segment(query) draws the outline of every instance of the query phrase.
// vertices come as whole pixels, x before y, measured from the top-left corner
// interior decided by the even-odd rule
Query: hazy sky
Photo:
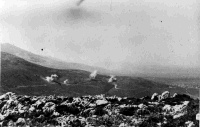
[[[82,63],[104,67],[111,69],[117,69],[121,68],[123,64],[143,65],[155,65],[172,66],[177,65],[183,67],[189,67],[200,66],[200,20],[199,16],[200,12],[200,8],[198,0],[85,0],[77,7],[79,0],[0,0],[0,43],[10,43],[22,48],[41,55],[46,55],[56,57],[65,61]],[[40,51],[42,47],[44,50]]]

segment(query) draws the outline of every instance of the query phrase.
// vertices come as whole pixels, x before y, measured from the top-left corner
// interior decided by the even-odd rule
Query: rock
[[[23,108],[24,106],[22,104],[18,104],[18,112],[21,114],[25,112]]]
[[[97,105],[92,103],[91,103],[90,102],[89,107],[95,107]]]
[[[93,110],[93,108],[88,108],[84,110],[83,109],[82,114],[83,116],[88,117],[90,113],[91,110]]]
[[[10,120],[7,125],[8,127],[12,127],[16,126],[15,123],[11,120]]]
[[[157,102],[147,102],[150,104],[155,105],[159,105],[159,103]]]
[[[158,100],[158,93],[154,93],[151,98],[151,100],[155,100],[154,101]]]
[[[6,94],[4,94],[0,96],[0,100],[8,100],[9,98],[10,97]]]
[[[168,113],[172,112],[172,107],[169,105],[165,105],[162,109],[165,113],[170,114]]]
[[[162,96],[160,95],[158,95],[158,101],[160,102],[162,100]]]
[[[127,127],[127,124],[123,123],[122,123],[118,126],[121,127]]]
[[[55,104],[51,102],[47,102],[44,106],[43,108],[43,112],[53,112],[54,111],[56,106],[55,105]]]
[[[187,112],[186,108],[189,102],[190,101],[184,101],[183,104],[179,105],[171,106],[171,109],[170,106],[168,106],[170,110],[170,112],[167,112],[171,115],[173,115],[173,119],[176,119],[186,114]],[[163,108],[167,109],[167,105],[166,107]]]
[[[126,106],[124,103],[123,105],[119,105],[120,108],[125,108]]]
[[[101,125],[98,127],[107,127],[105,125]]]
[[[143,120],[139,119],[134,118],[130,121],[136,125],[140,124],[142,121]]]
[[[55,111],[54,111],[52,115],[55,116],[59,116],[61,114],[59,113]]]
[[[5,117],[5,116],[0,113],[0,121],[3,121]]]
[[[31,106],[29,109],[30,112],[33,112],[35,109],[35,107]]]
[[[82,117],[81,117],[78,118],[83,126],[83,124],[86,125],[86,118]]]
[[[16,120],[16,125],[19,126],[24,126],[26,122],[24,118],[18,118],[17,122]]]
[[[104,100],[97,100],[96,103],[98,105],[104,105],[108,104],[108,101]]]
[[[141,109],[148,107],[147,106],[143,104],[139,104],[138,107]]]
[[[184,101],[183,104],[179,105],[177,105],[173,106],[174,113],[175,112],[180,112],[186,108],[189,103],[189,101]]]
[[[196,116],[196,120],[199,120],[200,122],[200,113],[197,113]]]
[[[161,94],[161,99],[165,99],[170,97],[170,95],[169,91],[166,91]]]
[[[162,123],[160,122],[156,124],[159,126],[157,127],[161,127]]]
[[[173,119],[176,119],[180,117],[186,115],[184,114],[186,113],[183,112],[173,115]]]
[[[0,98],[0,122],[1,126],[23,126],[27,125],[40,126],[58,126],[57,118],[66,118],[66,126],[79,126],[83,127],[86,126],[90,127],[95,126],[138,126],[143,125],[147,126],[151,121],[153,125],[161,126],[158,123],[166,124],[166,126],[172,126],[176,120],[180,120],[182,122],[180,123],[177,122],[177,126],[183,126],[184,122],[186,126],[191,127],[195,126],[195,123],[191,121],[187,121],[183,118],[188,118],[187,110],[190,116],[192,114],[197,114],[199,104],[198,100],[195,100],[186,95],[179,94],[174,97],[169,98],[169,93],[165,91],[161,96],[156,93],[154,93],[151,98],[148,96],[142,99],[130,98],[122,98],[114,96],[106,97],[103,95],[76,97],[50,96],[40,96],[36,97],[24,96],[18,96],[11,93],[3,94],[7,96],[1,97],[2,101]],[[163,101],[152,101],[159,99]],[[186,114],[186,117],[180,117]],[[30,122],[27,122],[29,118]],[[117,121],[114,124],[113,121]],[[189,111],[191,109],[192,107],[192,111]],[[170,124],[168,123],[170,120]]]
[[[184,101],[183,104],[185,106],[187,106],[189,103],[189,101]]]
[[[10,97],[15,95],[15,93],[11,92],[7,92],[6,95],[8,95]]]
[[[81,121],[78,119],[74,119],[72,123],[72,126],[75,127],[81,127]]]
[[[192,121],[188,121],[184,123],[188,126],[186,127],[195,127],[194,123]]]
[[[174,93],[172,97],[174,98],[175,97],[179,94],[175,93]]]
[[[0,109],[2,109],[2,107],[8,102],[6,101],[1,101],[0,105]]]
[[[117,100],[120,101],[123,99],[120,97],[118,97]]]

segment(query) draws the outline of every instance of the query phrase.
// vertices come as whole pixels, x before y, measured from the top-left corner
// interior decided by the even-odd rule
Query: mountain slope
[[[103,68],[99,67],[94,67],[82,64],[77,63],[73,63],[65,62],[55,58],[42,56],[35,54],[32,53],[17,47],[8,43],[4,43],[2,44],[1,45],[1,51],[4,52],[6,52],[15,55],[28,61],[34,63],[47,67],[58,69],[76,69],[90,71],[98,70],[100,72],[98,73],[107,74],[111,74],[112,72]]]
[[[89,94],[103,93],[113,87],[113,85],[107,83],[106,76],[102,76],[100,75],[97,77],[101,79],[101,81],[90,81],[88,80],[89,74],[90,73],[85,71],[79,70],[65,70],[53,69],[34,64],[24,60],[16,56],[3,52],[1,52],[1,66],[2,64],[1,73],[1,85],[4,91],[12,91],[21,94],[30,94],[34,95],[49,94],[72,95],[72,96],[84,94],[90,93]],[[55,83],[50,83],[44,80],[46,76],[51,76],[51,74],[56,74],[60,77],[57,81],[63,83],[64,80],[68,79],[71,85],[67,86],[62,84],[61,87],[59,84]]]
[[[92,80],[92,81],[88,79],[90,73],[86,71],[78,70],[62,70],[49,68],[38,65],[27,61],[23,59],[8,53],[1,52],[1,66],[2,64],[1,73],[1,84],[3,92],[11,91],[18,94],[39,95],[54,95],[52,94],[61,95],[71,96],[90,95],[102,94],[123,96],[132,97],[141,97],[149,95],[152,95],[152,93],[156,92],[160,93],[167,90],[173,94],[174,92],[183,93],[187,93],[186,89],[177,87],[171,87],[167,85],[140,78],[135,77],[117,76],[117,82],[113,83],[108,83],[108,76],[104,75],[97,75],[96,80]],[[50,83],[44,80],[45,76],[50,76],[53,74],[57,74],[59,77],[57,82],[63,83],[63,81],[67,79],[70,81],[67,85],[63,84],[60,85],[56,83]],[[195,92],[192,90],[190,90],[192,95],[196,96]]]

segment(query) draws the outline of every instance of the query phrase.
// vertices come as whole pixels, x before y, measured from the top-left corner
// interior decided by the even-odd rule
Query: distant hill
[[[200,78],[200,67],[191,67],[185,68],[178,66],[167,66],[154,64],[150,65],[133,65],[132,63],[128,63],[128,62],[126,63],[122,63],[123,66],[118,70],[115,71],[117,71],[124,74],[131,76],[132,75],[143,77],[152,77],[169,78]]]
[[[70,69],[66,70],[54,69],[35,64],[27,61],[23,59],[8,53],[1,52],[1,85],[3,93],[9,91],[14,92],[18,94],[37,95],[54,95],[52,94],[69,96],[92,95],[101,94],[122,96],[133,97],[142,97],[147,95],[151,95],[155,92],[160,93],[167,90],[173,94],[174,92],[181,93],[187,93],[187,89],[176,87],[172,87],[168,85],[145,79],[137,77],[117,76],[117,83],[108,83],[108,76],[104,75],[97,75],[96,80],[92,80],[92,81],[88,79],[90,72],[85,71],[81,70],[76,70]],[[44,80],[45,76],[49,76],[52,74],[57,74],[60,78],[56,81],[62,84],[65,79],[70,80],[68,85],[63,84],[60,85],[56,83],[50,83]],[[195,89],[190,91],[193,96],[196,96]]]
[[[115,73],[105,69],[104,68],[98,67],[89,66],[84,64],[76,63],[72,63],[63,61],[56,58],[49,57],[43,56],[38,55],[22,49],[11,44],[7,43],[3,43],[2,45],[1,43],[1,51],[4,52],[6,52],[15,55],[28,61],[34,63],[47,67],[58,69],[75,69],[88,71],[92,72],[90,71],[98,70],[98,72],[102,74],[106,74],[111,75],[109,74]]]
[[[171,67],[159,65],[150,65],[146,66],[140,65],[134,65],[131,63],[119,63],[122,67],[117,70],[108,70],[100,67],[96,67],[78,63],[72,63],[63,61],[56,58],[49,57],[38,55],[22,49],[16,46],[12,45],[8,43],[5,43],[1,44],[1,51],[9,53],[15,55],[28,61],[33,63],[47,67],[58,69],[76,69],[81,70],[90,71],[98,70],[99,73],[108,75],[112,74],[116,75],[120,75],[144,77],[148,77],[153,78],[151,77],[170,78],[200,78],[200,67],[198,68],[184,68],[177,66],[171,66]]]

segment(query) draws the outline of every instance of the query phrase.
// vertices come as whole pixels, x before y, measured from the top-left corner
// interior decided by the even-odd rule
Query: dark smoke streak
[[[77,6],[80,6],[84,0],[80,0],[77,4]]]

